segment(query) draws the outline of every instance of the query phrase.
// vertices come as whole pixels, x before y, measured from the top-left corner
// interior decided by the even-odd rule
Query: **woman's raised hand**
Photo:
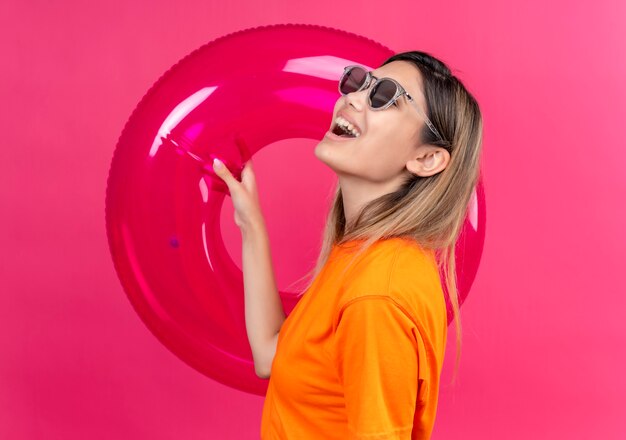
[[[215,158],[213,164],[213,171],[225,182],[229,189],[235,211],[234,218],[235,222],[243,234],[259,226],[264,226],[264,221],[259,201],[255,176],[253,171],[251,159],[246,162],[241,174],[241,183],[237,180],[223,163],[219,159]]]

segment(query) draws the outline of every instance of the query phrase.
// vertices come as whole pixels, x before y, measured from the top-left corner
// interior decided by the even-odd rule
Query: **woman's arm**
[[[234,219],[242,234],[242,257],[245,303],[245,317],[247,333],[253,356],[257,376],[264,378],[269,377],[278,339],[278,333],[285,319],[284,313],[274,277],[268,236],[261,209],[251,160],[247,161],[241,172],[241,182],[235,178],[227,167],[218,159],[214,157],[213,168],[216,175],[224,180],[228,187],[235,210]]]
[[[266,378],[270,376],[272,362],[275,355],[279,331],[286,317],[282,305],[276,284],[272,263],[269,239],[263,220],[259,221],[242,230],[242,258],[245,304],[245,317],[247,333],[253,356],[257,377]]]

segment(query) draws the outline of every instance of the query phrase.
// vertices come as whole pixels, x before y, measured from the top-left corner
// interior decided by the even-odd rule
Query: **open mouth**
[[[360,136],[360,132],[353,127],[353,129],[349,128],[346,121],[339,117],[337,121],[336,119],[332,129],[332,133],[338,136],[348,138],[355,138]]]

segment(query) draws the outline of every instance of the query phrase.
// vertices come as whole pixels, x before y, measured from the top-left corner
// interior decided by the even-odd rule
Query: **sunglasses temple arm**
[[[407,99],[416,109],[420,114],[423,117],[424,121],[432,132],[442,140],[443,140],[443,138],[436,129],[425,113],[423,112],[411,96],[407,94]]]

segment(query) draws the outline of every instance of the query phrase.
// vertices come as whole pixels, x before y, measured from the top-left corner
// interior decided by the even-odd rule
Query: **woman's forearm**
[[[269,377],[272,362],[275,354],[278,334],[285,319],[285,315],[276,284],[272,262],[269,238],[264,223],[261,221],[242,231],[242,259],[245,303],[245,317],[247,333],[254,360],[256,374],[260,377],[265,378]]]

